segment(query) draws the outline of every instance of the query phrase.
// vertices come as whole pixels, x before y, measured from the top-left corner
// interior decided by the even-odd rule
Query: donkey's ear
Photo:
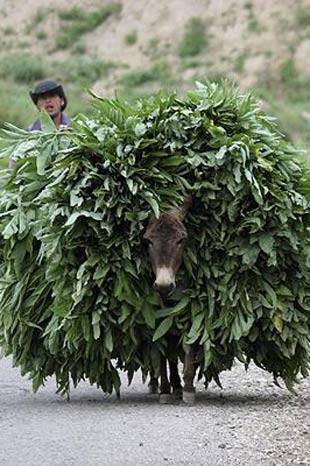
[[[168,213],[170,213],[175,216],[181,221],[183,221],[185,218],[189,210],[192,205],[192,196],[188,195],[187,194],[184,198],[182,205],[173,209]]]

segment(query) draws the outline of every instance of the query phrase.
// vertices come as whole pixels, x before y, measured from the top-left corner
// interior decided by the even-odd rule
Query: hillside
[[[26,94],[36,81],[47,76],[61,80],[66,86],[70,103],[69,112],[88,111],[88,100],[85,90],[90,87],[102,96],[113,96],[116,90],[121,97],[132,98],[163,88],[183,92],[190,87],[196,79],[227,77],[236,81],[244,88],[254,88],[271,112],[278,116],[284,129],[294,140],[305,144],[309,143],[310,113],[308,104],[310,95],[310,0],[197,0],[190,2],[186,0],[148,0],[135,2],[123,0],[113,3],[107,0],[66,1],[54,0],[52,7],[42,6],[42,0],[5,0],[0,7],[1,16],[0,93],[3,104],[0,113],[0,121],[8,120],[24,126],[36,112]]]

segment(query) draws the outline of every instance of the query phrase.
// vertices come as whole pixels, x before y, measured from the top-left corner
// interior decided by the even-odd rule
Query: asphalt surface
[[[127,387],[125,375],[121,401],[114,396],[107,396],[99,390],[84,383],[72,391],[70,403],[55,394],[55,382],[51,379],[36,395],[31,392],[31,383],[20,375],[19,370],[11,368],[11,359],[1,359],[0,364],[0,465],[10,466],[123,465],[209,465],[213,466],[240,465],[244,466],[269,465],[310,465],[310,379],[303,381],[297,388],[297,396],[275,386],[270,375],[252,366],[246,373],[242,366],[236,366],[233,370],[222,375],[223,391],[212,384],[206,392],[201,383],[197,383],[197,400],[194,407],[184,406],[181,402],[169,405],[158,405],[158,396],[147,394],[147,387],[141,383],[141,378],[138,373],[131,386]]]

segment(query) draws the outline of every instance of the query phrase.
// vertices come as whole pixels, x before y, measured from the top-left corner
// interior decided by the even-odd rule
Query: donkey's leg
[[[167,370],[167,362],[166,358],[162,355],[161,356],[161,361],[160,382],[160,394],[159,399],[160,403],[166,403],[170,402],[171,398],[170,393],[170,384],[168,379]]]
[[[183,401],[189,405],[193,405],[195,400],[195,389],[193,385],[196,369],[194,361],[194,351],[192,345],[185,345],[184,349],[185,349],[184,373],[184,375]]]
[[[179,338],[175,335],[169,335],[168,342],[168,351],[169,357],[168,364],[169,362],[170,379],[170,383],[172,387],[174,397],[181,399],[182,397],[182,389],[181,380],[179,376],[178,365],[178,354],[177,349],[179,342]]]
[[[172,393],[175,399],[182,399],[182,389],[181,380],[179,376],[178,368],[178,364],[177,361],[173,361],[169,360],[170,379],[170,383],[172,388]]]
[[[150,394],[157,394],[158,392],[158,379],[159,378],[155,377],[155,372],[152,368],[150,371],[150,381],[148,385],[148,389]]]

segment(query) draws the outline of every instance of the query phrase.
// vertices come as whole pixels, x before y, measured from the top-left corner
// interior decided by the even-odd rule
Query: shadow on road
[[[146,392],[140,391],[135,392],[123,390],[119,399],[114,394],[108,395],[96,389],[87,387],[84,392],[80,389],[72,391],[70,399],[51,393],[50,389],[45,391],[43,387],[38,394],[33,394],[30,390],[26,390],[18,387],[0,383],[0,396],[3,392],[11,394],[11,402],[15,404],[30,404],[39,406],[55,404],[57,405],[61,404],[76,405],[112,406],[136,405],[143,406],[158,405],[164,410],[166,405],[159,405],[158,395],[151,395]],[[227,391],[225,394],[225,389],[221,392],[209,390],[204,392],[199,390],[196,394],[196,399],[195,406],[203,407],[238,406],[246,409],[250,406],[263,406],[277,404],[277,405],[290,403],[294,405],[303,404],[308,404],[310,400],[310,394],[306,394],[294,395],[284,390],[278,389],[280,393],[265,393],[267,394],[249,392],[245,393]],[[178,406],[187,406],[181,401],[172,400],[169,406],[173,405]]]

